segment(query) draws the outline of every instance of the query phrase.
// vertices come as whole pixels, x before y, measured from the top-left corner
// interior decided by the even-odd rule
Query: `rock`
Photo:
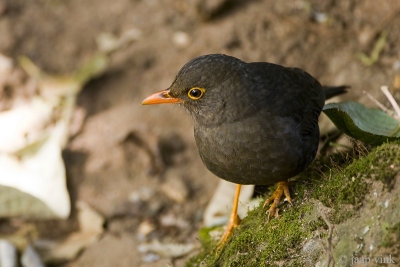
[[[142,253],[146,254],[151,253],[155,253],[163,257],[181,257],[191,252],[195,247],[195,245],[191,243],[185,244],[163,243],[157,240],[155,240],[150,243],[140,245],[138,249]]]
[[[77,203],[77,204],[79,211],[78,215],[78,219],[80,227],[80,231],[85,232],[94,233],[98,234],[102,233],[104,229],[103,230],[104,219],[99,213],[90,207],[87,203],[81,201]]]
[[[182,180],[183,180],[180,174],[174,170],[169,169],[166,173],[165,176],[165,180],[161,186],[160,188],[163,193],[169,198],[174,201],[178,203],[182,203],[187,199],[189,192],[188,188]]]
[[[43,267],[45,266],[36,251],[29,245],[28,245],[25,250],[21,258],[21,262],[23,267]]]

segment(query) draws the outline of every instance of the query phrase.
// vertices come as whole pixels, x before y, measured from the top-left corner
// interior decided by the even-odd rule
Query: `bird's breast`
[[[262,119],[259,117],[251,117],[244,120],[222,124],[216,127],[205,127],[201,125],[195,124],[195,138],[200,155],[207,168],[219,177],[232,182],[242,184],[263,184],[268,185],[291,177],[300,172],[299,165],[303,153],[302,142],[296,130],[297,127],[292,119],[288,118],[270,117],[267,116]]]

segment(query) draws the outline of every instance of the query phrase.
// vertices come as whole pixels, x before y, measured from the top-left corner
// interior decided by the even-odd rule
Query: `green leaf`
[[[325,105],[323,109],[324,112],[338,128],[348,135],[365,143],[377,145],[388,141],[400,139],[400,122],[390,116],[381,110],[368,108],[361,104],[356,102],[343,102],[341,103],[333,103]]]

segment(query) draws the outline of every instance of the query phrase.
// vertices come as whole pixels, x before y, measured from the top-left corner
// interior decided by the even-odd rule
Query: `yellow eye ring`
[[[203,95],[205,91],[205,89],[203,88],[198,87],[195,87],[191,88],[188,92],[188,97],[194,100],[196,100],[200,99]]]

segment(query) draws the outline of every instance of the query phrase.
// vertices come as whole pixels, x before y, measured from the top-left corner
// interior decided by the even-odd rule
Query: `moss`
[[[299,224],[299,219],[303,218],[313,209],[312,205],[297,206],[291,207],[285,211],[285,215],[278,220],[271,220],[268,224],[265,211],[260,204],[260,207],[250,212],[248,216],[242,221],[240,228],[235,231],[235,238],[233,238],[224,246],[223,250],[217,253],[212,253],[210,249],[208,254],[202,253],[194,257],[185,266],[198,266],[203,259],[207,266],[242,266],[245,264],[248,266],[270,266],[281,259],[292,257],[292,253],[307,235],[311,226],[314,230],[319,221],[315,224]]]
[[[362,204],[365,195],[369,190],[369,186],[373,179],[382,181],[385,185],[390,186],[392,179],[400,170],[400,146],[396,143],[388,143],[380,146],[373,150],[367,156],[360,158],[353,158],[351,163],[346,166],[342,171],[339,166],[326,172],[324,178],[314,182],[312,187],[306,190],[312,190],[309,197],[320,200],[326,206],[332,208],[335,212],[330,218],[335,223],[340,223],[351,216],[354,208],[358,208]]]
[[[206,227],[202,228],[199,232],[199,239],[203,247],[210,247],[214,245],[214,242],[212,238],[210,233],[219,229],[221,227],[215,226],[213,227]]]
[[[399,246],[400,248],[400,222],[398,222],[398,223],[391,227],[385,227],[385,236],[381,244],[381,246],[388,248],[395,246]]]
[[[328,224],[320,217],[320,213],[316,209],[315,199],[319,201],[329,209],[329,222],[338,223],[348,220],[363,203],[365,194],[369,192],[369,185],[375,180],[379,180],[390,186],[392,179],[400,170],[400,146],[398,142],[384,144],[359,157],[355,152],[350,158],[349,153],[336,154],[330,157],[318,159],[302,174],[298,177],[291,190],[294,201],[293,205],[284,204],[281,206],[280,217],[267,222],[266,210],[261,205],[249,213],[238,228],[234,232],[233,236],[225,245],[221,251],[216,251],[214,246],[209,244],[211,239],[206,239],[207,231],[201,230],[201,240],[205,240],[203,251],[188,261],[185,266],[199,266],[201,262],[206,266],[268,266],[281,265],[283,260],[286,266],[306,266],[311,264],[300,256],[304,245],[317,234],[319,237],[328,238]]]

